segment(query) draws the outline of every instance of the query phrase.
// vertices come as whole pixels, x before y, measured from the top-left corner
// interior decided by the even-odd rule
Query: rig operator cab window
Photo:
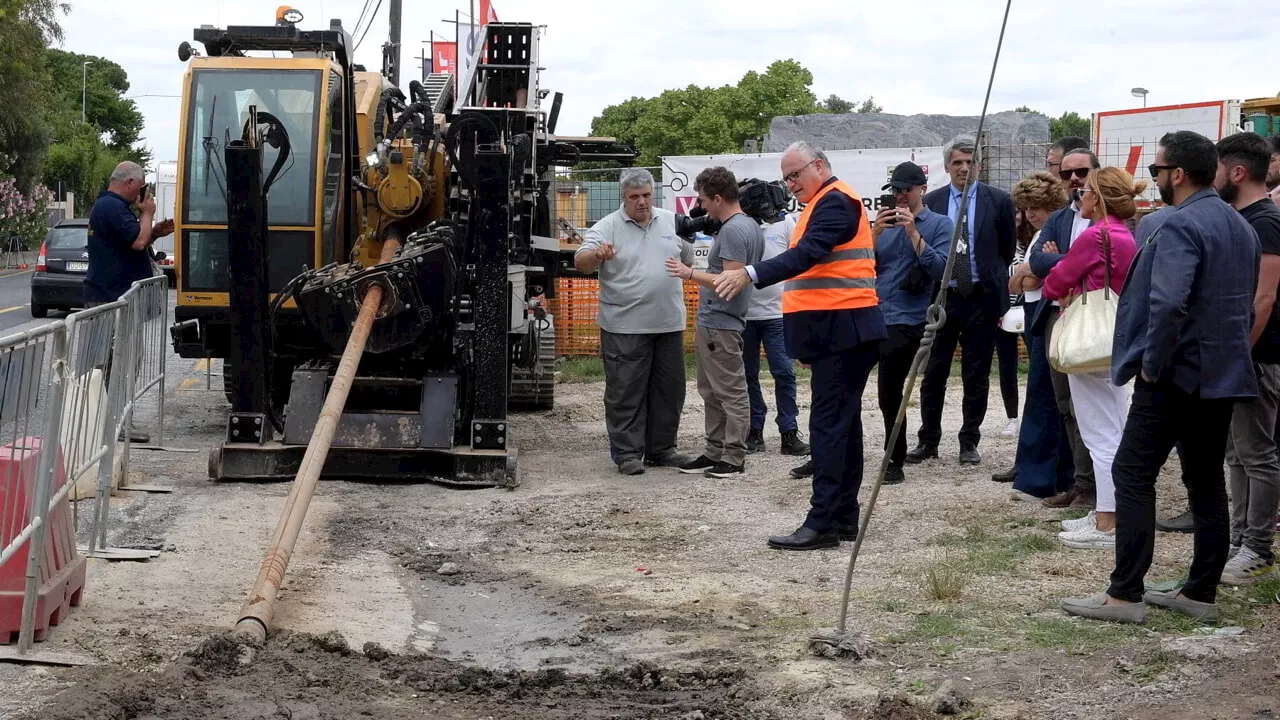
[[[317,162],[323,159],[316,151],[322,122],[325,126],[323,152],[329,151],[330,101],[323,88],[327,73],[318,69],[197,68],[193,70],[191,100],[186,121],[186,163],[183,187],[181,267],[184,291],[225,293],[228,289],[228,254],[225,155],[227,142],[241,138],[251,105],[280,119],[288,135],[292,151],[267,195],[270,236],[269,284],[273,291],[279,289],[306,267],[316,266]],[[277,160],[280,150],[265,144],[262,162],[264,177]],[[334,203],[326,197],[325,206]],[[326,207],[326,226],[330,208]]]

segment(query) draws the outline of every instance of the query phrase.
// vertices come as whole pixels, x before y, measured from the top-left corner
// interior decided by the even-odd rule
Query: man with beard
[[[1064,157],[1059,175],[1068,185],[1072,203],[1049,218],[1040,234],[1040,240],[1028,252],[1031,272],[1041,279],[1046,277],[1069,250],[1071,244],[1092,222],[1080,213],[1079,196],[1089,173],[1101,166],[1095,154],[1086,149],[1069,151]],[[1096,491],[1092,460],[1081,437],[1072,403],[1069,383],[1065,374],[1052,369],[1050,375],[1059,412],[1062,418],[1072,452],[1075,475],[1075,485],[1043,500],[1046,507],[1092,508],[1095,503]],[[1043,301],[1038,304],[1029,326],[1033,335],[1044,337],[1046,348],[1062,306],[1056,301]],[[1021,478],[1015,480],[1014,490],[1026,491],[1033,487],[1039,490],[1047,479]]]
[[[1154,237],[1143,239],[1118,302],[1111,375],[1116,386],[1135,381],[1132,403],[1113,466],[1117,505],[1116,563],[1108,590],[1087,597],[1064,600],[1061,607],[1070,614],[1108,621],[1142,623],[1149,603],[1211,623],[1219,618],[1216,594],[1229,549],[1229,521],[1223,467],[1234,402],[1258,397],[1258,385],[1249,356],[1260,250],[1256,233],[1239,213],[1221,201],[1213,186],[1217,171],[1217,153],[1211,140],[1193,132],[1181,131],[1163,136],[1149,174],[1156,180],[1163,202],[1177,206]],[[1173,448],[1180,442],[1184,480],[1195,521],[1194,557],[1185,584],[1168,592],[1144,591],[1144,578],[1154,555],[1155,480]]]
[[[1248,585],[1274,571],[1273,541],[1277,508],[1280,504],[1280,462],[1277,458],[1274,433],[1280,396],[1280,315],[1272,312],[1280,282],[1280,211],[1268,196],[1265,183],[1271,156],[1269,143],[1254,132],[1244,132],[1228,136],[1217,144],[1219,163],[1215,185],[1223,200],[1238,210],[1258,235],[1262,255],[1254,301],[1255,317],[1252,330],[1252,360],[1260,391],[1257,399],[1236,404],[1233,411],[1226,457],[1230,472],[1232,554],[1222,574],[1221,582],[1232,585]]]
[[[1269,166],[1266,179],[1266,187],[1273,202],[1280,203],[1280,134],[1271,136],[1268,140],[1271,153]]]

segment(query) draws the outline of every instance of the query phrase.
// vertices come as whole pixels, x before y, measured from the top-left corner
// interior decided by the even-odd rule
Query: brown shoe
[[[1061,509],[1070,507],[1080,493],[1077,487],[1072,487],[1065,491],[1045,499],[1041,502],[1044,507]]]
[[[1078,493],[1069,506],[1069,508],[1076,509],[1085,509],[1089,510],[1096,509],[1096,495],[1091,493]]]

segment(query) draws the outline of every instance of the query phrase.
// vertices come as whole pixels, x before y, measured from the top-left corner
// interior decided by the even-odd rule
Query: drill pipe
[[[376,316],[382,304],[384,289],[375,284],[366,291],[361,308],[342,356],[292,487],[283,509],[271,543],[266,552],[257,578],[233,632],[259,643],[264,641],[274,613],[275,602],[295,544],[324,464]],[[380,263],[390,262],[401,244],[399,237],[389,233],[382,246]]]

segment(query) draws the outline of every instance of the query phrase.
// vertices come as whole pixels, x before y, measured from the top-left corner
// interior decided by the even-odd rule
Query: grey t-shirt
[[[693,262],[693,247],[676,234],[674,213],[660,208],[653,208],[650,222],[643,227],[630,218],[620,208],[598,222],[587,231],[584,241],[575,253],[591,252],[605,243],[612,244],[617,252],[614,258],[601,264],[599,270],[599,309],[597,321],[601,329],[614,334],[652,334],[685,331],[687,322],[682,280],[668,275],[665,265],[667,257],[680,258],[687,266]]]
[[[726,221],[715,238],[708,257],[707,273],[718,274],[724,270],[724,260],[735,261],[748,265],[761,261],[764,245],[764,234],[759,224],[744,214],[738,214]],[[701,287],[696,324],[704,328],[742,331],[746,328],[744,318],[750,305],[752,291],[749,287],[729,301],[725,301],[713,290]]]

